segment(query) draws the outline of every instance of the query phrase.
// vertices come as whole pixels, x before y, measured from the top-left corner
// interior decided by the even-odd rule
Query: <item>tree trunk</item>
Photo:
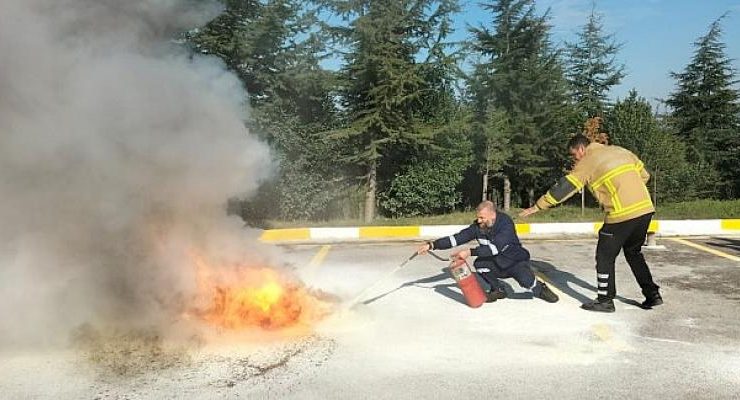
[[[529,188],[527,191],[529,201],[529,205],[527,206],[532,207],[534,204],[534,190],[533,188]]]
[[[482,197],[481,201],[484,201],[488,199],[488,185],[489,181],[488,170],[485,170],[487,171],[483,174],[482,181]]]
[[[656,168],[652,178],[653,180],[653,200],[654,206],[657,209],[658,200],[657,195],[657,183],[659,168]]]
[[[482,179],[482,197],[481,201],[485,201],[488,200],[489,171],[490,141],[486,141],[486,155],[485,170]]]
[[[371,222],[374,218],[375,214],[377,179],[377,165],[375,160],[372,160],[370,166],[369,165],[367,186],[365,198],[364,219],[365,222]]]
[[[509,211],[510,209],[511,191],[511,184],[509,179],[507,175],[504,175],[503,180],[504,178],[504,185],[503,192],[504,200],[503,198],[504,207],[504,211]]]

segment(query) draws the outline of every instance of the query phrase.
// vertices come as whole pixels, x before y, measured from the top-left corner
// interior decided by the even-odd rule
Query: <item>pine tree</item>
[[[324,51],[322,40],[312,29],[318,22],[314,10],[309,8],[306,2],[295,0],[228,0],[224,2],[226,7],[223,13],[203,28],[190,33],[188,39],[199,52],[219,56],[241,79],[249,96],[250,106],[256,113],[251,120],[257,119],[260,113],[270,109],[299,117],[302,124],[326,118],[325,112],[332,109],[332,100],[329,94],[333,81],[331,74],[320,68],[320,56]],[[260,133],[269,127],[258,126]],[[273,112],[269,118],[277,117]]]
[[[191,33],[189,39],[200,53],[217,55],[239,76],[244,83],[253,106],[268,99],[273,95],[272,90],[276,85],[276,76],[282,69],[283,57],[291,50],[285,47],[286,42],[299,26],[295,1],[286,0],[272,0],[265,3],[258,0],[224,0],[224,12],[202,28]]]
[[[613,41],[613,35],[603,33],[603,25],[600,17],[593,7],[586,24],[578,35],[578,41],[574,43],[566,43],[567,65],[568,65],[567,78],[582,121],[592,117],[601,116],[608,105],[607,96],[610,88],[618,84],[624,76],[624,65],[616,65],[615,56],[621,46]]]
[[[257,209],[252,215],[304,219],[326,217],[331,204],[341,192],[336,185],[344,178],[334,164],[339,145],[316,133],[328,130],[335,124],[336,112],[331,92],[335,81],[333,74],[320,68],[320,55],[325,52],[325,44],[313,27],[318,23],[314,12],[306,2],[295,0],[227,0],[223,13],[204,27],[189,34],[188,39],[197,51],[218,56],[239,76],[247,91],[250,107],[246,123],[251,130],[266,139],[271,145],[280,167],[277,176],[260,190],[258,200],[248,206]]]
[[[474,36],[472,47],[484,59],[476,67],[473,89],[479,91],[473,95],[478,103],[476,110],[488,110],[499,110],[506,113],[508,129],[507,137],[511,153],[504,167],[506,180],[510,176],[530,203],[534,201],[534,190],[550,184],[553,176],[559,174],[564,161],[562,145],[567,139],[568,122],[572,113],[566,97],[566,84],[559,53],[550,44],[547,15],[537,16],[533,0],[501,0],[484,4],[482,6],[493,14],[493,30],[482,27],[471,30]]]
[[[352,152],[344,160],[364,170],[365,194],[364,218],[367,222],[374,218],[380,179],[391,176],[397,169],[389,160],[395,160],[416,147],[432,144],[435,132],[424,123],[434,113],[424,101],[429,99],[435,84],[427,79],[440,69],[429,68],[430,64],[438,65],[442,52],[436,46],[449,32],[449,16],[456,8],[456,2],[451,0],[424,0],[420,1],[400,0],[355,0],[351,1],[326,1],[328,6],[351,21],[348,27],[334,27],[348,45],[343,71],[344,85],[341,93],[348,123],[346,128],[334,131],[334,137],[349,143]],[[426,62],[420,61],[420,55],[425,50],[430,56]],[[443,84],[445,80],[441,78],[436,84]]]
[[[651,106],[646,99],[639,97],[636,91],[632,90],[626,99],[617,101],[613,108],[607,111],[604,122],[604,128],[609,134],[610,143],[629,149],[639,156],[652,176],[649,185],[652,189],[657,187],[658,201],[683,201],[705,196],[711,192],[715,179],[711,169],[707,164],[687,162],[686,146],[678,136],[655,116]]]
[[[691,61],[683,72],[670,74],[677,82],[677,87],[666,102],[672,109],[671,120],[679,135],[685,139],[690,148],[689,155],[692,162],[710,162],[716,169],[721,178],[720,193],[721,197],[730,198],[740,195],[740,114],[739,91],[733,87],[737,82],[730,60],[725,56],[725,45],[721,40],[721,17],[710,25],[708,32],[694,43],[696,49]]]

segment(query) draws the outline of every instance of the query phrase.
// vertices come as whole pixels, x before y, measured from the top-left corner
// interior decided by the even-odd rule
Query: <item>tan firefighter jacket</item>
[[[577,162],[573,170],[556,184],[544,195],[537,200],[536,206],[541,209],[546,209],[564,201],[586,186],[600,203],[605,212],[605,223],[617,223],[638,217],[655,211],[646,184],[650,176],[644,168],[643,163],[630,151],[618,146],[607,146],[597,143],[591,143],[586,149],[583,158]]]

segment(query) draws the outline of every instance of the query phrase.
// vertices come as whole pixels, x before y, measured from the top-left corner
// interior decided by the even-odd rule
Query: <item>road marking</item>
[[[715,255],[729,259],[735,261],[740,262],[740,257],[734,256],[715,249],[710,248],[687,240],[676,238],[669,238],[669,240],[683,244],[687,246],[695,248]]]
[[[586,236],[579,238],[564,238],[560,239],[552,238],[522,238],[522,242],[532,242],[536,243],[549,242],[579,242],[596,241],[597,238],[589,236],[587,237]]]
[[[671,339],[661,338],[657,337],[645,336],[636,335],[632,334],[633,335],[628,335],[630,336],[639,339],[655,341],[660,342],[671,343],[687,345],[692,346],[695,344],[693,343],[682,341]]]
[[[632,350],[631,346],[619,339],[615,338],[611,329],[607,324],[600,323],[592,326],[592,332],[602,341],[609,346],[619,351],[628,351]]]
[[[310,281],[314,276],[319,267],[323,262],[328,254],[331,247],[331,245],[323,245],[314,256],[313,256],[308,265],[305,269],[304,275],[307,281]]]
[[[331,245],[323,245],[311,260],[308,266],[308,268],[316,268],[322,264],[328,253],[331,247]]]

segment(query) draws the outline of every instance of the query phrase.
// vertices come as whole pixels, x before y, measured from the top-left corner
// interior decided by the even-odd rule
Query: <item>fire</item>
[[[193,255],[197,270],[198,296],[201,307],[193,311],[194,315],[215,326],[227,329],[241,329],[257,327],[270,330],[298,327],[307,327],[319,321],[331,311],[331,302],[326,294],[307,288],[301,281],[284,271],[262,266],[252,267],[237,265],[213,267],[201,256]]]

